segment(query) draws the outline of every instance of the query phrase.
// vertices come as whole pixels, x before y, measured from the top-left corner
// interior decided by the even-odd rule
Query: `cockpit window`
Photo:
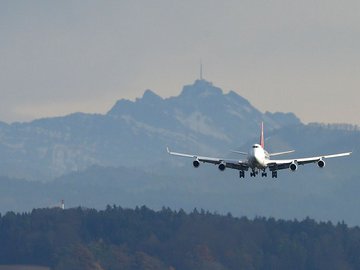
[[[258,145],[253,145],[253,148],[258,148]]]

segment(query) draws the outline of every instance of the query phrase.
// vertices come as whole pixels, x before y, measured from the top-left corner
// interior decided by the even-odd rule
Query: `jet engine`
[[[318,167],[322,168],[325,167],[325,161],[321,159],[317,162]]]
[[[224,171],[226,167],[226,164],[222,162],[223,163],[220,163],[218,167],[220,171]]]
[[[196,168],[198,168],[200,166],[200,162],[198,160],[194,160],[193,162],[193,166]]]
[[[296,162],[292,162],[289,167],[291,171],[296,171],[298,167],[298,164]]]

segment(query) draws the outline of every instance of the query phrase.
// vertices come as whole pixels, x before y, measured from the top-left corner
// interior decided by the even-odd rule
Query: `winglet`
[[[263,149],[264,149],[265,146],[264,141],[264,124],[265,123],[261,122],[261,129],[260,140],[260,144]]]
[[[171,154],[170,153],[169,147],[166,147],[167,153]]]

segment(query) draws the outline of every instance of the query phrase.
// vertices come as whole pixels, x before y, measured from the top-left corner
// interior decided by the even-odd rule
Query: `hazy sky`
[[[201,57],[204,65],[204,77],[226,91],[235,90],[262,111],[293,111],[305,122],[344,122],[360,124],[360,0],[321,0],[253,1],[174,0],[60,1],[0,1],[0,120],[8,122],[29,120],[47,116],[62,115],[77,111],[105,113],[120,98],[132,99],[141,96],[148,87],[164,97],[178,95],[183,85],[190,84],[199,77],[199,64]]]

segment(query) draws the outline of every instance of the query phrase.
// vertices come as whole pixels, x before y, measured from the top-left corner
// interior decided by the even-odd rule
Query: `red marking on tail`
[[[263,149],[264,149],[265,145],[264,142],[264,126],[262,121],[261,125],[261,129],[260,140],[260,144]]]

